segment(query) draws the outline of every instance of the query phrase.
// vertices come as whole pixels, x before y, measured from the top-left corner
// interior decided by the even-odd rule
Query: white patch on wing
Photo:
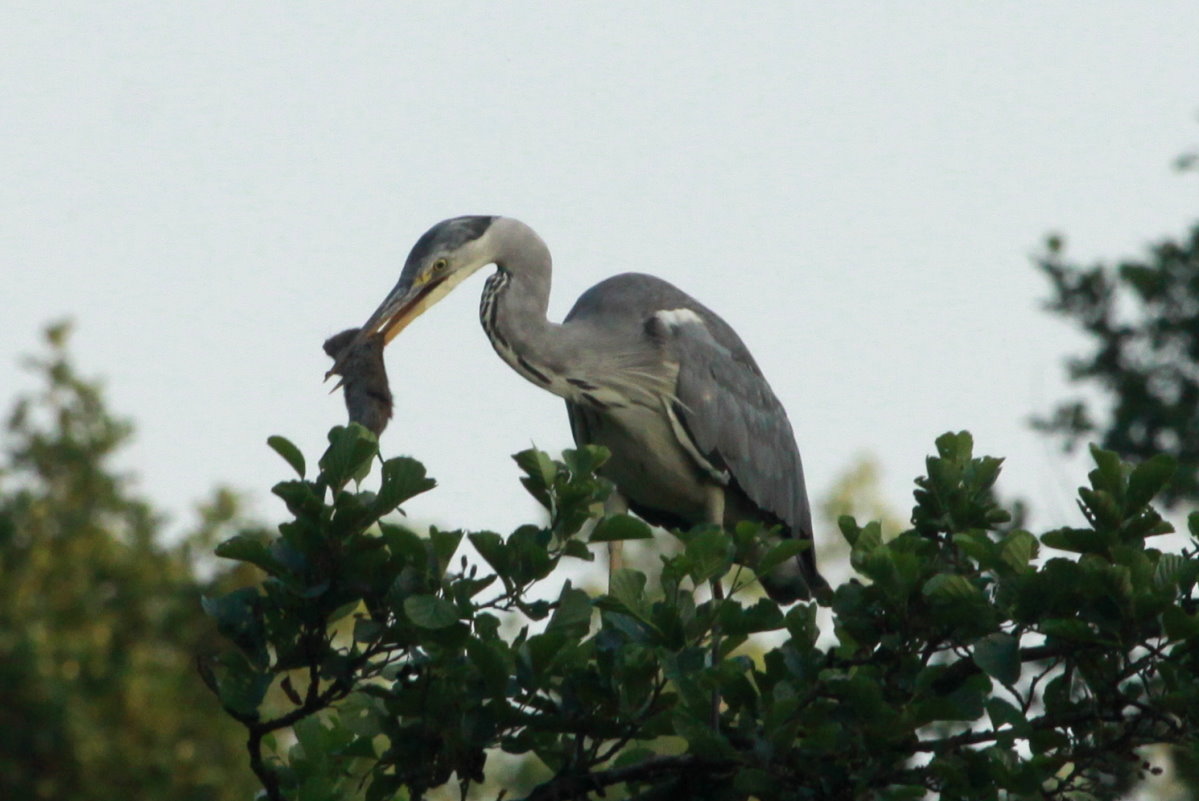
[[[697,324],[702,326],[703,322],[699,315],[693,310],[685,308],[677,308],[679,309],[661,310],[655,313],[655,317],[663,324],[671,328],[676,328],[685,324]]]
[[[713,481],[722,486],[727,486],[730,480],[728,471],[719,470],[701,453],[683,424],[678,418],[672,403],[667,399],[663,399],[662,407],[671,425],[676,440],[692,459],[697,466]]]

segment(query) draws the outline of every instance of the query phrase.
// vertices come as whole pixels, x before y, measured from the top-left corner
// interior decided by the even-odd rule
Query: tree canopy
[[[1079,492],[1085,523],[1039,534],[1004,527],[1010,518],[991,493],[1002,460],[974,454],[969,433],[944,434],[917,485],[911,528],[884,542],[877,523],[840,522],[857,576],[830,595],[836,642],[820,642],[814,602],[783,609],[766,598],[742,596],[755,579],[735,564],[760,545],[761,529],[744,524],[729,532],[709,525],[675,533],[685,546],[650,572],[618,570],[607,593],[593,596],[561,579],[548,598],[536,593],[573,561],[592,559],[591,543],[650,535],[644,524],[625,515],[596,520],[609,486],[593,474],[606,455],[594,446],[565,452],[560,462],[534,449],[517,455],[524,486],[547,510],[545,525],[525,525],[510,534],[430,530],[425,537],[387,516],[412,496],[434,487],[420,464],[407,456],[382,460],[377,491],[360,487],[378,457],[375,435],[355,425],[335,428],[312,477],[302,454],[284,438],[269,441],[297,475],[273,487],[291,513],[274,534],[240,534],[220,545],[218,554],[262,569],[263,582],[204,602],[232,646],[205,664],[205,679],[227,712],[245,726],[252,765],[270,798],[419,798],[450,783],[466,798],[500,753],[536,756],[541,777],[505,791],[527,799],[614,797],[739,799],[948,798],[1111,798],[1150,766],[1139,749],[1163,742],[1194,750],[1199,721],[1199,616],[1196,609],[1198,513],[1190,518],[1192,545],[1181,555],[1154,549],[1152,537],[1172,530],[1151,505],[1176,468],[1164,454],[1133,465],[1094,447],[1095,468]],[[766,552],[761,569],[793,556],[800,544],[787,541]],[[761,632],[775,635],[756,658],[743,646]],[[729,593],[714,597],[703,588],[724,576]],[[458,552],[466,539],[482,559],[474,565]]]
[[[222,570],[206,581],[198,577],[195,556],[238,524],[235,497],[217,492],[195,531],[172,547],[162,543],[163,518],[131,491],[128,479],[112,471],[111,460],[129,438],[131,425],[108,414],[98,384],[79,377],[65,350],[70,328],[59,324],[48,331],[50,354],[31,363],[45,385],[41,392],[18,400],[9,418],[0,471],[0,736],[0,797],[14,799],[175,799],[179,801],[229,801],[251,797],[255,779],[246,766],[235,726],[211,703],[195,674],[195,652],[216,647],[216,629],[197,613],[201,595],[225,591],[249,572]]]
[[[1048,417],[1036,422],[1040,428],[1059,434],[1068,447],[1091,439],[1129,459],[1146,459],[1163,452],[1175,455],[1180,465],[1172,481],[1163,490],[1160,501],[1167,505],[1199,505],[1199,227],[1198,223],[1182,237],[1156,244],[1144,258],[1083,266],[1067,261],[1061,238],[1050,238],[1046,252],[1037,262],[1052,283],[1053,295],[1047,307],[1087,333],[1094,350],[1067,362],[1070,379],[1098,392],[1100,403],[1077,398],[1059,404]]]

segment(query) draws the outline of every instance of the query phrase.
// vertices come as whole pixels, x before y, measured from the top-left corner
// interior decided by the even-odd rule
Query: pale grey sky
[[[1044,525],[1073,519],[1072,488],[1086,473],[1026,428],[1026,417],[1063,396],[1062,358],[1082,340],[1038,309],[1047,287],[1028,261],[1048,231],[1064,231],[1078,257],[1129,256],[1196,220],[1197,182],[1170,171],[1170,160],[1199,141],[1199,2],[847,3],[5,3],[0,9],[0,266],[4,276],[0,354],[0,401],[31,385],[17,358],[37,348],[40,327],[67,314],[78,321],[74,349],[85,373],[104,375],[113,407],[137,421],[137,442],[121,463],[141,476],[140,487],[180,519],[217,482],[251,491],[264,518],[283,512],[266,492],[288,469],[263,443],[271,433],[293,438],[315,462],[328,428],[344,419],[340,396],[327,396],[322,339],[363,320],[392,285],[410,245],[433,222],[462,213],[498,213],[523,218],[551,244],[557,270],[551,314],[561,317],[584,288],[613,273],[637,269],[667,278],[717,310],[741,333],[791,414],[814,497],[861,451],[878,455],[890,499],[901,511],[938,433],[969,427],[982,451],[1009,457],[1000,488],[1030,500]],[[476,319],[480,276],[408,329],[387,352],[398,413],[383,439],[384,453],[418,456],[443,486],[407,507],[420,520],[505,531],[533,515],[508,455],[533,443],[553,452],[571,444],[562,402],[525,382],[494,356]]]

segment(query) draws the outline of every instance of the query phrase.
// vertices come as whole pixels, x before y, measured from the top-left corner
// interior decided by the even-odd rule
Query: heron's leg
[[[705,507],[706,521],[724,528],[724,515],[725,497],[723,488],[716,485],[709,485],[706,490]],[[719,717],[721,698],[718,690],[713,690],[712,696],[711,719],[711,725],[714,730],[719,730]],[[715,576],[710,582],[714,607],[724,600],[724,595],[722,583],[722,576]],[[714,668],[718,664],[721,645],[720,628],[714,624],[712,642],[712,664]],[[714,608],[714,614],[718,611]]]
[[[608,543],[609,569],[609,594],[612,590],[611,583],[613,574],[623,567],[622,551],[623,541],[613,540]],[[604,510],[605,516],[617,514],[626,514],[628,510],[628,501],[618,490],[614,489],[604,503]]]
[[[723,487],[716,485],[710,485],[706,488],[705,509],[705,517],[708,522],[724,528],[724,518],[725,496]],[[723,600],[724,595],[720,577],[716,577],[711,583],[713,598],[717,600]]]

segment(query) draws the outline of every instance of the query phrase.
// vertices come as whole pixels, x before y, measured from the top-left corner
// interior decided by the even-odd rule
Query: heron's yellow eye
[[[440,272],[444,270],[448,265],[448,260],[444,258],[439,258],[433,263],[431,268],[433,272]]]

